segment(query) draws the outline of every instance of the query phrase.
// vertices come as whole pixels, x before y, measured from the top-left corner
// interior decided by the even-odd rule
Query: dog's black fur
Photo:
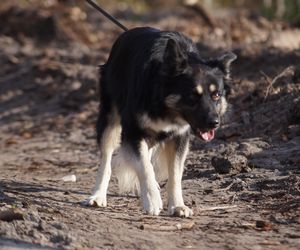
[[[200,58],[198,50],[190,39],[176,32],[164,32],[151,28],[136,28],[121,35],[112,48],[111,54],[106,64],[101,67],[100,100],[100,111],[97,125],[98,143],[100,141],[103,130],[107,124],[107,116],[115,105],[121,117],[122,129],[122,140],[134,146],[141,138],[150,137],[160,140],[169,137],[163,132],[155,135],[147,133],[140,125],[138,119],[139,114],[147,113],[151,119],[168,119],[172,122],[174,114],[164,103],[166,96],[173,94],[182,95],[182,116],[186,119],[193,129],[208,130],[219,125],[217,107],[220,104],[206,95],[202,96],[195,92],[195,85],[215,83],[218,87],[216,95],[225,96],[223,80],[229,72],[229,66],[221,60],[213,60],[205,62]],[[201,79],[202,75],[212,69],[216,69],[205,79]]]
[[[230,64],[235,58],[235,54],[227,53],[218,58],[206,61],[201,58],[195,44],[188,38],[177,32],[162,31],[151,28],[135,28],[124,33],[119,37],[113,46],[107,62],[101,67],[100,96],[100,109],[97,124],[97,137],[101,151],[107,151],[106,147],[110,147],[112,152],[120,145],[130,151],[138,161],[145,158],[141,143],[145,141],[146,148],[150,150],[154,145],[164,143],[172,143],[174,149],[170,157],[176,157],[184,161],[190,130],[199,137],[207,141],[211,140],[214,136],[214,131],[220,124],[220,116],[225,112],[226,106],[224,84],[229,78]],[[157,209],[151,199],[159,199],[151,197],[151,185],[140,183],[145,210],[151,214],[158,214]],[[109,164],[102,161],[100,167],[97,185],[89,203],[96,202],[97,197],[103,195],[103,191],[99,192],[99,187],[103,181],[101,166]],[[140,182],[148,178],[144,170],[147,160],[142,160],[137,174]],[[114,146],[107,146],[112,135],[115,142]],[[184,205],[169,200],[175,207]],[[122,137],[115,136],[117,129]],[[172,171],[169,165],[169,178]],[[99,205],[106,205],[106,200]],[[184,212],[186,216],[191,215]]]

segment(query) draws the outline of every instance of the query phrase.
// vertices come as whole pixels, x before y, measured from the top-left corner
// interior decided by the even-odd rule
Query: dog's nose
[[[214,119],[210,119],[208,123],[209,127],[213,128],[217,128],[219,126],[220,122],[218,118],[212,118]]]

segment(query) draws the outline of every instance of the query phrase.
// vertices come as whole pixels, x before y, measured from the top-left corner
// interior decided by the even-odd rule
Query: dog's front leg
[[[167,188],[168,198],[168,214],[183,217],[189,217],[193,215],[192,210],[185,205],[183,200],[181,183],[182,181],[182,176],[184,168],[184,163],[188,152],[189,138],[189,134],[185,134],[178,137],[174,138],[165,145],[165,149],[167,154],[168,160],[168,176]]]
[[[143,139],[138,147],[138,152],[134,153],[135,157],[133,164],[137,174],[139,180],[141,193],[141,197],[144,209],[148,214],[153,215],[158,215],[162,209],[162,202],[160,194],[160,189],[155,177],[153,166],[150,159],[151,157],[150,151],[146,142]]]
[[[92,194],[86,201],[86,204],[89,205],[93,206],[106,207],[107,205],[107,191],[111,175],[111,162],[112,152],[110,151],[111,152],[106,152],[103,154],[102,152],[100,163],[98,169],[96,180],[96,183],[93,189]]]
[[[111,176],[111,165],[112,155],[114,151],[119,145],[120,138],[121,128],[118,124],[110,124],[104,131],[101,137],[100,145],[101,157],[100,163],[97,174],[96,183],[93,190],[92,194],[84,203],[88,205],[103,207],[107,206],[107,191],[109,183]]]

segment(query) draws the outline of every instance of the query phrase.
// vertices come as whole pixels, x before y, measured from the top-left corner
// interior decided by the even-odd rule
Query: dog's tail
[[[114,153],[112,160],[112,169],[114,174],[117,178],[118,182],[119,192],[121,194],[130,194],[139,195],[140,191],[140,187],[138,178],[136,173],[126,152],[120,148]]]
[[[128,153],[120,148],[114,153],[112,160],[112,166],[114,175],[117,177],[119,189],[119,194],[127,194],[140,195],[140,185],[139,181],[138,176],[135,169],[132,165],[132,159],[130,159]],[[163,155],[159,154],[161,154],[160,145],[152,150],[151,163],[152,161],[157,182],[160,182],[168,178],[167,168],[162,166],[165,164],[161,164],[164,162]]]

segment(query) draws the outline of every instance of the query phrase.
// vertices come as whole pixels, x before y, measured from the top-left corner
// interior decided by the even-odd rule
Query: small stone
[[[76,179],[76,175],[72,174],[73,175],[69,175],[62,177],[62,180],[66,182],[76,182],[77,178]]]

